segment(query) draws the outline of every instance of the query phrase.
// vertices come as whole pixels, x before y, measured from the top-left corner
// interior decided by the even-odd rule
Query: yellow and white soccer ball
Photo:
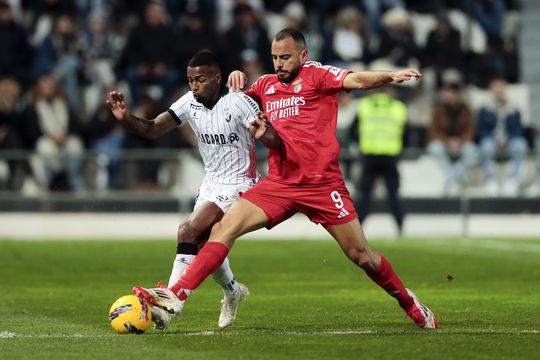
[[[151,322],[151,311],[145,302],[133,295],[125,295],[116,300],[112,305],[109,311],[109,318],[111,321],[112,328],[118,333],[124,334],[129,333],[142,334],[147,330]]]

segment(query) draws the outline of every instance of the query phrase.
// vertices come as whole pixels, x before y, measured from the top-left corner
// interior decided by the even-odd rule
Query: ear
[[[308,51],[307,49],[303,49],[301,52],[301,58],[302,62],[308,61],[307,60],[308,55]]]
[[[216,78],[216,82],[219,84],[223,83],[222,82],[222,73],[220,72],[218,72],[215,77]]]

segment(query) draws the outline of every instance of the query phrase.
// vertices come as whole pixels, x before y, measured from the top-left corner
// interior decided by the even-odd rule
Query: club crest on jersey
[[[270,95],[275,93],[275,89],[274,85],[270,85],[272,86],[265,91],[265,95]]]
[[[225,120],[228,124],[232,119],[232,114],[230,113],[230,109],[228,108],[224,108]]]
[[[190,110],[191,116],[195,119],[199,117],[199,113],[202,108],[202,105],[190,104]]]
[[[294,90],[295,93],[299,93],[301,91],[302,87],[302,79],[299,79],[293,82]]]

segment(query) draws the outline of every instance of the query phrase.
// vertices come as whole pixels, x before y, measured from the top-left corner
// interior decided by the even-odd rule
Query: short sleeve
[[[236,100],[236,104],[238,113],[236,117],[246,128],[250,126],[248,125],[255,120],[260,109],[259,105],[255,101],[255,100],[243,93],[239,93]]]
[[[171,105],[168,111],[169,113],[177,123],[179,126],[185,121],[187,121],[190,107],[190,101],[192,97],[191,92],[188,92]]]
[[[343,82],[347,74],[348,74],[352,71],[344,69],[329,65],[322,65],[319,67],[317,67],[317,74],[319,82],[320,89],[327,92],[338,92],[343,90]]]
[[[260,108],[261,104],[261,97],[260,95],[263,88],[263,84],[262,83],[266,76],[266,75],[261,77],[247,90],[243,93],[245,94],[255,101],[259,106]]]

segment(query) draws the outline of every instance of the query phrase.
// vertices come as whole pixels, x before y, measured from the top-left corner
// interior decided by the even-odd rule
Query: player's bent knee
[[[197,244],[197,242],[200,236],[201,232],[201,231],[196,228],[190,221],[185,222],[179,226],[177,234],[177,239],[178,243],[190,243]]]

